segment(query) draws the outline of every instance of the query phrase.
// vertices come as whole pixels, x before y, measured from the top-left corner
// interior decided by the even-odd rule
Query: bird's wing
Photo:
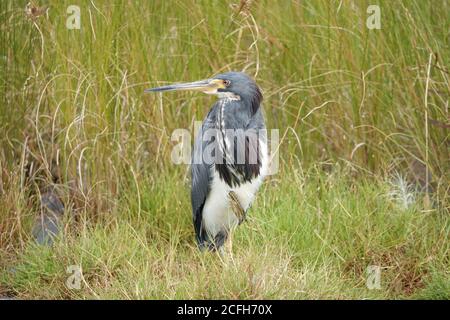
[[[191,166],[192,183],[191,194],[192,209],[194,226],[197,240],[200,244],[206,236],[206,235],[202,227],[202,211],[210,188],[210,184],[212,179],[211,172],[212,165],[205,163],[202,154],[209,143],[215,143],[207,140],[203,142],[203,133],[210,129],[215,129],[215,109],[213,108],[209,113],[202,125],[195,140],[194,149]]]

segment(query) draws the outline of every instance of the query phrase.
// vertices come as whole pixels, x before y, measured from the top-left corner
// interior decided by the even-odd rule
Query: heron
[[[261,106],[263,97],[260,89],[254,80],[244,72],[226,72],[204,80],[186,83],[178,83],[144,90],[148,92],[154,92],[187,90],[198,91],[208,94],[216,95],[218,99],[213,105],[203,122],[195,139],[191,162],[191,199],[193,222],[197,244],[200,250],[221,251],[232,230],[243,222],[259,188],[268,172],[269,161],[268,154],[266,128]]]

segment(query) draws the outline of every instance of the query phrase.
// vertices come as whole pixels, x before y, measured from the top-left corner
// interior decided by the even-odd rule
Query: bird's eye
[[[229,87],[231,83],[230,80],[223,80],[224,85],[227,87]]]

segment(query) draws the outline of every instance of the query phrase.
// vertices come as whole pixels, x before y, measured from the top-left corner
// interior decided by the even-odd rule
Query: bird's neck
[[[233,97],[227,96],[227,97],[219,99],[218,103],[217,118],[217,126],[220,130],[231,129],[235,129],[242,128],[246,127],[249,117],[249,110],[238,96]]]
[[[217,94],[220,100],[224,99],[232,101],[240,101],[241,99],[242,98],[238,95],[231,92],[220,92]]]

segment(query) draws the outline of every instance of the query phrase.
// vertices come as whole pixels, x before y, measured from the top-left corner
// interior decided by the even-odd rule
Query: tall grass
[[[187,273],[207,271],[214,258],[197,257],[193,248],[187,188],[187,168],[171,164],[171,132],[177,128],[193,129],[194,121],[203,119],[214,99],[197,94],[143,95],[143,89],[157,84],[205,78],[227,70],[244,70],[256,78],[264,93],[264,109],[268,127],[281,130],[281,170],[266,186],[253,213],[258,221],[237,240],[244,255],[240,265],[226,273],[222,282],[237,286],[218,293],[214,287],[169,291],[165,297],[324,297],[355,297],[353,289],[339,293],[347,285],[344,274],[351,278],[349,289],[361,281],[362,256],[392,265],[408,265],[406,273],[414,278],[425,258],[433,257],[423,274],[433,275],[433,286],[440,288],[444,266],[448,264],[448,229],[450,153],[449,136],[450,5],[448,1],[235,1],[185,1],[68,1],[32,2],[36,6],[49,5],[48,13],[32,19],[23,12],[27,1],[1,1],[1,13],[0,196],[0,268],[18,264],[35,261],[43,274],[64,276],[65,263],[88,252],[107,265],[93,265],[89,272],[105,271],[105,278],[97,279],[100,288],[117,289],[119,297],[163,297],[163,288],[172,288],[173,282],[191,283]],[[46,248],[29,247],[30,228],[39,206],[39,195],[52,187],[66,205],[67,238],[55,248],[56,259]],[[265,244],[267,265],[291,270],[279,276],[298,283],[305,273],[317,278],[297,293],[283,291],[291,284],[274,280],[281,291],[271,292],[265,287],[255,294],[238,295],[240,285],[229,283],[247,262],[250,266],[262,251],[254,244]],[[377,192],[389,194],[387,178],[399,172],[426,194],[419,194],[415,209],[392,209]],[[149,288],[149,278],[138,278],[136,292],[110,270],[123,269],[128,258],[137,270],[127,270],[131,278],[134,271],[154,270],[147,260],[149,252],[155,254],[154,267],[159,270],[169,263],[169,274],[156,273],[160,286]],[[12,288],[23,294],[45,295],[39,288],[42,279],[25,271],[14,280],[5,275]],[[380,5],[382,30],[370,30],[366,26],[368,4]],[[66,29],[67,7],[74,4],[81,8],[81,30]],[[337,181],[308,183],[311,169],[317,177],[333,176]],[[203,262],[187,266],[185,272],[175,270],[191,255]],[[110,238],[124,249],[123,257],[108,253],[114,246],[106,243]],[[364,204],[358,198],[369,191],[380,203]],[[377,296],[390,296],[406,293],[392,288]],[[307,294],[315,280],[323,285],[319,291]],[[97,294],[94,288],[85,295],[115,296],[108,290]],[[62,293],[60,289],[54,295],[76,297],[78,293]],[[335,234],[330,219],[338,219]],[[398,232],[386,233],[391,227],[399,228]],[[317,201],[315,188],[321,186]],[[99,254],[92,253],[98,243]]]

